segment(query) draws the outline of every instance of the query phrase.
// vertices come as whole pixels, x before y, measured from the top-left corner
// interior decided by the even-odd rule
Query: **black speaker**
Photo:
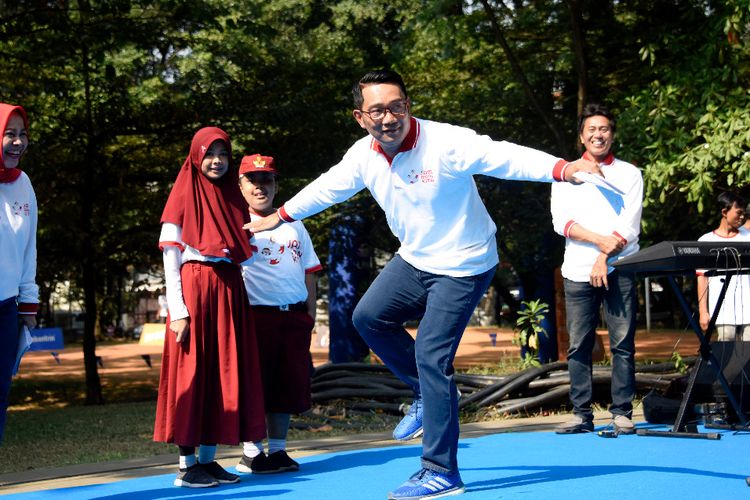
[[[712,352],[719,364],[720,369],[730,386],[731,390],[739,405],[742,412],[747,415],[750,410],[750,342],[717,342],[711,342]],[[726,402],[726,396],[716,375],[716,371],[710,362],[704,361],[697,376],[691,400],[694,403],[703,403]],[[731,411],[731,405],[726,406]]]

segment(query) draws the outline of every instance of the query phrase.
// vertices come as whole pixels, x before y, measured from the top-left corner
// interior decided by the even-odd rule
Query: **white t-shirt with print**
[[[278,305],[293,304],[305,301],[308,294],[305,282],[305,274],[321,270],[320,262],[314,250],[311,239],[302,222],[296,221],[292,223],[283,224],[272,230],[254,233],[253,245],[257,247],[254,262],[242,264],[242,273],[249,300],[251,305]],[[251,221],[259,219],[259,215],[251,214]]]

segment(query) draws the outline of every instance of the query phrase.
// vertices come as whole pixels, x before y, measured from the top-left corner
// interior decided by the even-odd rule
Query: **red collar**
[[[399,149],[396,154],[408,151],[415,148],[420,132],[420,124],[414,117],[410,117],[410,128],[409,132],[402,142]],[[393,159],[382,148],[379,142],[372,138],[371,145],[371,150],[375,151],[383,155],[387,160],[390,166]]]
[[[615,158],[612,153],[608,153],[608,154],[603,161],[597,163],[604,165],[610,165],[614,163],[615,159]],[[588,160],[592,161],[596,161],[587,151],[583,154],[582,158]]]

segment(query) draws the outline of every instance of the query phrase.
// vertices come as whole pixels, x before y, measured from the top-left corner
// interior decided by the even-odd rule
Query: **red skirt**
[[[190,317],[189,337],[178,345],[173,331],[166,329],[162,361],[153,440],[185,446],[197,446],[201,444],[219,444],[236,445],[244,441],[259,441],[265,437],[265,415],[256,339],[252,315],[239,268],[230,264],[187,262],[181,268],[183,295]]]

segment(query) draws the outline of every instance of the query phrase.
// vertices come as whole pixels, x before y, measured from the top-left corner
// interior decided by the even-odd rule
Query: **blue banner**
[[[32,341],[29,351],[55,350],[59,350],[64,348],[63,334],[61,328],[38,328],[30,330]]]

